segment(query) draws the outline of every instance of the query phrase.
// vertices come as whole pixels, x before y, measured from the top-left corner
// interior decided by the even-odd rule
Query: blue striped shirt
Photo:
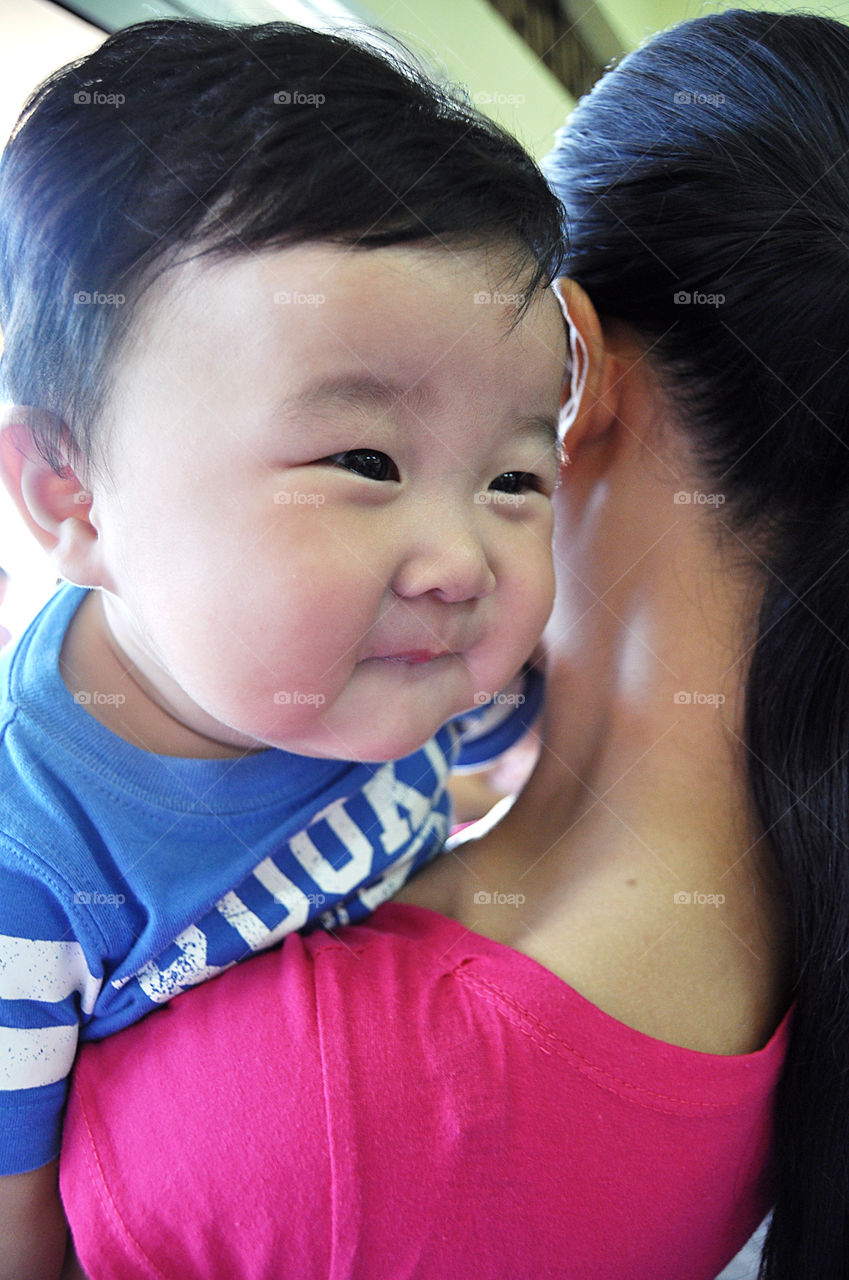
[[[86,592],[69,585],[57,592],[0,667],[0,1175],[35,1169],[58,1155],[67,1081],[79,1040],[100,1039],[136,1021],[166,1001],[302,927],[361,920],[441,849],[450,823],[446,781],[451,768],[492,759],[520,736],[540,705],[542,681],[532,681],[526,700],[508,712],[492,704],[449,722],[417,752],[394,762],[372,764],[310,758],[272,749],[235,760],[203,760],[152,755],[117,737],[75,701],[59,675],[58,657],[68,624]]]

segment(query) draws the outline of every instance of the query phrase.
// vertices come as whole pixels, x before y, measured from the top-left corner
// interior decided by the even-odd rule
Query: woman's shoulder
[[[682,1280],[715,1275],[767,1211],[762,1175],[770,1138],[767,1099],[781,1069],[784,1027],[762,1053],[743,1058],[712,1057],[663,1044],[617,1021],[532,958],[424,908],[389,903],[361,925],[286,940],[283,948],[252,958],[109,1040],[83,1048],[75,1074],[63,1148],[63,1196],[82,1260],[96,1275],[107,1260],[121,1275],[130,1241],[139,1241],[164,1276],[184,1275],[198,1241],[222,1266],[208,1276],[265,1275],[285,1255],[301,1277],[326,1275],[330,1257],[356,1258],[357,1277],[376,1280],[402,1267],[419,1275],[479,1280],[506,1274],[559,1275],[565,1230],[577,1274],[591,1274],[602,1256],[611,1280],[656,1273]],[[219,1209],[235,1203],[252,1232],[238,1246],[250,1256],[250,1269],[233,1259],[232,1216]],[[151,1172],[180,1168],[179,1215]],[[670,1241],[669,1222],[686,1223],[686,1234]]]
[[[503,1011],[522,1012],[530,1022],[560,1027],[567,1041],[577,1043],[586,1035],[586,1055],[605,1070],[608,1050],[623,1064],[633,1052],[632,1070],[642,1071],[656,1060],[664,1074],[672,1063],[696,1081],[701,1067],[714,1058],[709,1075],[715,1085],[719,1060],[729,1059],[729,1078],[733,1079],[737,1063],[746,1060],[749,1074],[755,1065],[769,1078],[780,1067],[791,1014],[786,999],[768,1024],[763,1021],[763,1034],[752,1034],[750,1020],[737,1033],[751,1043],[713,1049],[682,1043],[680,1011],[669,1014],[666,1026],[640,1027],[638,1023],[651,1021],[656,1002],[646,999],[644,1016],[640,1018],[636,981],[624,977],[627,967],[623,958],[614,982],[615,964],[581,966],[561,960],[566,948],[559,953],[522,928],[511,930],[486,925],[485,910],[503,906],[506,911],[515,910],[515,904],[494,901],[511,895],[494,891],[478,891],[480,910],[467,920],[454,918],[430,908],[396,900],[381,907],[365,925],[370,962],[375,970],[396,971],[414,1000],[418,988],[424,1001],[431,999],[431,988],[438,985],[445,1003],[462,1004],[468,991],[485,998]],[[686,993],[690,1005],[699,1006],[701,1019],[707,1020],[708,991],[697,986]],[[601,1000],[596,999],[570,979],[576,970],[585,978],[584,987],[601,986],[605,972],[610,980]],[[661,954],[656,967],[659,973],[668,973],[673,957]],[[342,958],[341,951],[330,940],[324,944],[338,963]],[[444,979],[451,978],[464,994],[452,994]],[[586,942],[580,941],[574,954],[583,955]],[[511,933],[510,940],[493,935]],[[707,987],[709,975],[702,973]]]
[[[462,925],[532,958],[604,1012],[635,1030],[674,1046],[717,1055],[751,1054],[766,1045],[787,1011],[791,999],[786,974],[786,926],[783,905],[742,867],[726,874],[712,892],[679,887],[663,865],[643,865],[638,874],[625,874],[618,863],[587,865],[559,881],[546,874],[542,862],[517,869],[514,838],[491,829],[480,840],[470,839],[409,882],[395,900],[446,913]]]

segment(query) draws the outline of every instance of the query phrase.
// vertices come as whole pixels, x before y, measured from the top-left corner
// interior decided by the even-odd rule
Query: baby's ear
[[[56,468],[44,458],[36,442],[36,425],[43,412],[24,406],[5,407],[0,416],[0,476],[29,529],[49,555],[58,575],[81,586],[101,586],[100,549],[97,530],[91,520],[92,495],[83,485],[70,463]]]

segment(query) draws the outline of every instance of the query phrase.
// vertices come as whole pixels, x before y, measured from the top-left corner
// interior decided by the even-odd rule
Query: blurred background
[[[315,26],[346,24],[379,26],[401,37],[441,76],[466,85],[474,103],[517,136],[538,159],[543,156],[577,98],[589,89],[605,68],[662,26],[730,5],[722,0],[349,0],[62,0],[0,0],[0,142],[5,142],[28,95],[39,82],[60,65],[88,54],[109,33],[136,22],[156,18],[198,17],[221,21],[254,22],[285,19]],[[0,599],[0,641],[16,636],[53,588],[56,576],[2,491],[0,495],[0,566],[8,576],[5,597]],[[828,0],[812,5],[792,4],[789,0],[767,0],[764,4],[743,6],[783,11],[805,8],[849,20],[849,0]]]

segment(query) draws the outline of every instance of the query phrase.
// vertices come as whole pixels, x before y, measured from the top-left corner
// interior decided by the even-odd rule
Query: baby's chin
[[[440,726],[436,724],[432,731],[423,735],[420,729],[414,733],[388,732],[384,733],[374,732],[364,735],[352,735],[341,740],[306,743],[301,748],[289,746],[285,749],[299,754],[344,760],[379,764],[400,760],[415,753],[429,741]]]
[[[446,722],[486,700],[486,694],[476,694],[467,669],[458,661],[443,664],[441,671],[426,671],[423,666],[371,669],[336,690],[328,688],[323,695],[278,691],[274,696],[274,714],[269,715],[267,706],[252,708],[254,715],[241,716],[240,731],[259,745],[309,757],[381,763],[402,759],[421,749]]]
[[[424,746],[453,713],[437,721],[418,717],[415,724],[400,724],[384,711],[381,716],[363,716],[357,724],[345,723],[333,723],[333,717],[311,733],[303,732],[299,735],[275,734],[268,744],[292,753],[311,757],[373,763],[384,763],[401,759],[413,754]]]

